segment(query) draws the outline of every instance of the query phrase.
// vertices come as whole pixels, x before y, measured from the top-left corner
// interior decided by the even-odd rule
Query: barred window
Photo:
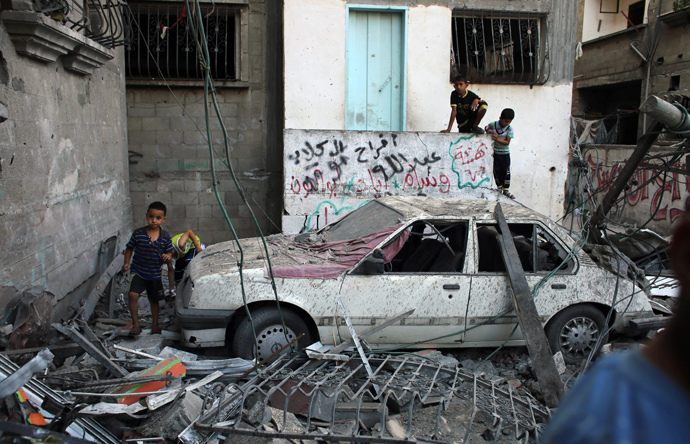
[[[203,75],[197,45],[188,23],[184,3],[175,3],[167,4],[130,2],[132,14],[127,15],[128,40],[125,45],[126,73],[128,79],[156,79],[203,80]],[[216,80],[237,80],[239,76],[237,52],[239,20],[240,13],[238,9],[216,5],[202,8],[203,26],[209,48],[211,77]]]
[[[480,12],[469,14],[463,12],[463,15],[457,15],[452,18],[452,46],[451,69],[452,76],[459,74],[467,76],[472,82],[502,84],[541,84],[545,82],[544,68],[547,55],[545,17],[540,15],[532,15],[508,16],[494,12]]]

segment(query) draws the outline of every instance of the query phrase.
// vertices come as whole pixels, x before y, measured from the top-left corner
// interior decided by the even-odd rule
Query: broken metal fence
[[[353,357],[346,361],[311,360],[301,355],[281,358],[242,385],[232,384],[207,393],[204,410],[192,428],[179,436],[187,444],[200,442],[199,434],[242,435],[289,439],[312,439],[339,442],[370,442],[393,443],[426,442],[442,443],[449,433],[440,431],[442,424],[450,424],[444,415],[455,402],[465,402],[462,408],[468,420],[460,425],[456,416],[450,419],[453,429],[465,431],[461,442],[467,442],[477,414],[480,410],[493,418],[492,433],[514,433],[515,439],[534,443],[549,417],[549,411],[528,396],[518,395],[511,383],[490,382],[455,367],[445,366],[415,355],[400,356],[378,355],[368,358],[374,372],[370,377],[361,359]]]
[[[44,413],[47,419],[64,420],[65,430],[56,430],[60,432],[65,432],[72,436],[84,438],[90,441],[105,444],[118,444],[119,440],[103,426],[91,418],[85,418],[75,417],[72,411],[73,403],[59,394],[43,383],[32,377],[23,387],[23,391],[31,398],[39,400],[38,404],[42,404],[47,409]],[[20,367],[4,355],[0,355],[0,379],[6,378],[18,371]]]

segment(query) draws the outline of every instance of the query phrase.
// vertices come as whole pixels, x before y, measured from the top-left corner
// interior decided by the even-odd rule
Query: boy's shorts
[[[189,264],[190,261],[195,257],[196,253],[195,249],[191,248],[183,257],[178,259],[175,261],[174,278],[176,284],[182,280],[185,270]]]
[[[146,280],[135,274],[132,279],[130,287],[130,293],[135,293],[140,295],[145,289],[147,293],[148,299],[155,302],[163,300],[165,297],[164,290],[161,279],[153,280]]]

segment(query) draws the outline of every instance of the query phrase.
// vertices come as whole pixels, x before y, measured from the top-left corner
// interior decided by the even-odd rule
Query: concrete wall
[[[580,114],[589,109],[601,108],[605,102],[609,108],[630,108],[631,103],[639,105],[651,94],[678,94],[690,96],[690,36],[688,20],[672,23],[663,19],[665,15],[672,12],[672,0],[661,0],[660,9],[658,0],[649,0],[647,9],[648,25],[640,29],[640,35],[632,29],[623,33],[597,39],[583,45],[583,55],[575,64],[575,88],[573,114]],[[639,84],[639,96],[614,101],[602,100],[601,89],[611,90],[618,87],[625,88],[633,83]],[[637,137],[641,135],[648,124],[640,114]],[[579,6],[598,10],[598,2],[581,1]],[[644,63],[643,59],[630,48],[631,41],[651,63]],[[678,90],[672,91],[673,79],[677,80]],[[655,46],[657,51],[650,54],[647,48]],[[657,12],[661,15],[662,19],[657,18]],[[585,38],[581,34],[578,39]]]
[[[511,144],[512,174],[512,189],[520,201],[552,217],[558,217],[563,213],[564,187],[567,174],[569,119],[571,105],[577,4],[573,2],[551,1],[527,1],[518,3],[493,0],[443,3],[430,1],[410,2],[355,2],[320,0],[285,0],[284,27],[285,62],[285,128],[292,129],[341,131],[345,129],[346,65],[346,27],[347,5],[358,5],[407,7],[406,78],[407,83],[406,132],[437,132],[447,127],[450,113],[449,98],[452,89],[449,84],[450,70],[451,19],[453,10],[492,9],[509,12],[527,11],[547,14],[550,52],[549,79],[545,85],[508,85],[472,84],[470,88],[490,104],[483,125],[498,118],[502,108],[511,107],[517,112],[513,124],[517,136]],[[286,165],[285,184],[289,184],[289,161]],[[439,146],[447,147],[451,139],[449,135]],[[292,190],[285,188],[286,203]],[[286,155],[295,150],[285,145]]]
[[[4,23],[0,20],[0,102],[6,107],[8,119],[0,124],[0,289],[5,295],[12,286],[22,290],[34,285],[42,286],[55,294],[59,300],[53,318],[71,314],[78,308],[107,262],[99,252],[104,245],[104,254],[111,256],[124,245],[129,235],[131,215],[128,193],[127,153],[122,50],[115,51],[115,58],[87,76],[64,70],[61,59],[46,64],[17,54]]]
[[[634,227],[639,227],[646,223],[645,227],[655,231],[663,236],[670,236],[672,224],[682,216],[685,210],[690,203],[690,184],[686,175],[676,172],[668,173],[667,180],[663,181],[663,173],[655,179],[656,171],[648,169],[638,169],[630,182],[640,184],[628,190],[625,203],[612,209],[608,217],[615,221],[624,223]],[[614,145],[587,146],[583,154],[590,167],[592,184],[597,193],[599,203],[632,152],[635,147]],[[670,151],[666,148],[656,147],[649,151],[651,155]],[[685,158],[674,167],[683,170],[685,167]]]
[[[164,226],[172,235],[190,228],[208,245],[233,238],[214,191],[204,115],[202,82],[183,87],[167,87],[137,82],[127,84],[127,118],[131,153],[130,176],[133,222],[135,226],[143,226],[146,209],[150,202],[158,200],[168,205],[168,219]],[[241,11],[241,80],[218,85],[217,95],[224,124],[228,131],[231,163],[264,233],[279,231],[282,202],[277,196],[281,196],[282,164],[282,47],[281,43],[282,13],[279,4],[260,1],[250,1]],[[257,232],[251,215],[240,196],[227,169],[221,161],[224,157],[223,138],[219,122],[212,112],[211,124],[219,193],[234,227],[240,237],[256,236]]]
[[[283,218],[283,231],[292,233],[317,229],[336,220],[372,199],[388,195],[423,195],[435,197],[495,198],[495,194],[489,191],[492,178],[491,139],[485,135],[400,132],[338,131],[315,130],[285,130],[285,214]]]

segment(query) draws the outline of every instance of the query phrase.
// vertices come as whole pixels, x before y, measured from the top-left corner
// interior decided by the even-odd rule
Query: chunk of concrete
[[[563,355],[561,351],[560,351],[553,355],[553,356],[557,371],[561,376],[566,370],[566,365],[564,361]]]
[[[165,408],[162,408],[156,413],[143,425],[139,428],[139,432],[144,436],[160,436],[172,442],[176,442],[179,434],[184,430],[200,415],[203,404],[203,399],[195,394],[190,392]]]

